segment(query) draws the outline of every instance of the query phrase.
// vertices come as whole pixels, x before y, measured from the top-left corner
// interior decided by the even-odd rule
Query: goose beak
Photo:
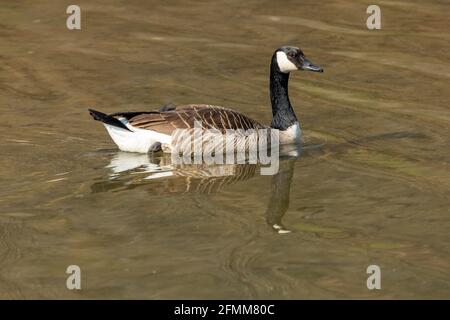
[[[302,68],[300,69],[315,72],[323,72],[323,69],[321,67],[317,66],[312,63],[307,59],[305,58],[303,62]]]

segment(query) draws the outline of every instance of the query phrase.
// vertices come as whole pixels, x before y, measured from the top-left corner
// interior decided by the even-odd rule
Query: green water
[[[365,27],[367,1],[237,1],[81,1],[82,30],[66,30],[66,1],[20,1],[0,3],[0,144],[0,299],[28,298],[144,298],[148,299],[199,298],[237,299],[370,298],[448,298],[450,294],[450,166],[450,109],[450,34],[449,5],[442,1],[378,1],[382,11],[382,30],[370,31]],[[289,95],[302,124],[305,147],[300,156],[283,158],[279,176],[261,176],[256,166],[202,167],[171,167],[170,159],[119,153],[102,126],[89,117],[88,106],[107,112],[153,109],[168,103],[206,103],[231,107],[267,124],[271,118],[268,94],[268,66],[273,49],[285,44],[300,46],[308,57],[326,70],[323,74],[300,73],[292,74]],[[82,291],[66,289],[66,266],[79,265],[82,273]],[[372,264],[381,266],[382,290],[368,291],[366,267]],[[154,165],[162,166],[168,177],[149,179]]]

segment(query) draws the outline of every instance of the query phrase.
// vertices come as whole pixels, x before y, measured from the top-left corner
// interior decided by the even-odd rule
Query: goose
[[[323,72],[322,68],[311,63],[305,56],[300,48],[291,46],[282,46],[273,53],[270,66],[270,96],[273,118],[269,127],[237,111],[225,107],[202,104],[193,104],[177,106],[166,106],[154,111],[132,112],[122,112],[107,114],[92,109],[88,110],[93,119],[103,123],[112,139],[121,151],[144,153],[160,151],[170,153],[180,149],[175,148],[185,142],[177,136],[178,129],[193,130],[196,124],[200,122],[201,130],[208,131],[214,130],[219,134],[225,134],[232,130],[236,136],[234,141],[235,145],[256,143],[257,134],[259,129],[278,130],[279,144],[299,143],[301,138],[301,128],[289,99],[288,90],[288,84],[290,72],[301,70],[316,72]],[[248,136],[245,131],[252,131]]]

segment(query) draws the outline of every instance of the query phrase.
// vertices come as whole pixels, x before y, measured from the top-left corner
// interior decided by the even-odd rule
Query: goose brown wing
[[[186,105],[173,108],[168,110],[147,112],[138,114],[134,113],[126,114],[117,114],[114,116],[124,116],[129,120],[129,124],[138,128],[156,131],[160,133],[171,135],[175,129],[187,129],[194,128],[195,120],[201,125],[203,129],[210,129],[214,128],[219,130],[224,133],[228,129],[244,129],[242,130],[266,128],[262,124],[236,111],[222,107],[207,105]]]

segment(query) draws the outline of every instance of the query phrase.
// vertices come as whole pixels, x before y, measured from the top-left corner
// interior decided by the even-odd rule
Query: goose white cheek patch
[[[277,53],[277,61],[279,68],[281,72],[286,73],[297,70],[299,69],[290,61],[285,53],[281,51],[280,51],[278,52]]]

